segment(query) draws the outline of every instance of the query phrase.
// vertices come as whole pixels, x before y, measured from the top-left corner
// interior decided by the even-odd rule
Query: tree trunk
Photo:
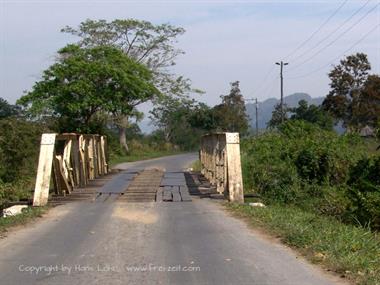
[[[124,149],[128,154],[129,150],[129,149],[126,138],[126,130],[128,126],[128,117],[124,115],[119,114],[115,113],[117,114],[113,114],[113,118],[114,122],[118,129],[119,139],[119,143],[121,148]]]
[[[127,153],[129,152],[129,148],[126,140],[126,128],[121,126],[119,126],[119,141],[120,145]]]

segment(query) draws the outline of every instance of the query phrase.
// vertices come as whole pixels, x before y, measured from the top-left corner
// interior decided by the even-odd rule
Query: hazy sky
[[[284,71],[285,93],[306,92],[315,97],[327,95],[329,81],[326,75],[332,64],[336,64],[342,56],[361,51],[369,55],[373,73],[380,73],[380,0],[348,1],[341,8],[310,40],[290,56],[286,57],[315,32],[338,8],[345,1],[155,1],[71,1],[67,0],[55,1],[0,1],[0,96],[13,103],[40,78],[42,71],[54,62],[55,52],[69,42],[76,42],[76,38],[59,32],[64,25],[76,26],[87,18],[107,20],[133,18],[150,21],[157,24],[168,23],[185,28],[186,32],[179,40],[178,46],[187,53],[178,59],[173,71],[191,79],[194,86],[207,92],[199,99],[211,105],[218,103],[220,94],[226,94],[229,90],[229,82],[240,80],[243,95],[250,98],[257,97],[261,100],[271,97],[279,97],[279,68],[274,63],[282,59],[290,62]],[[349,19],[364,3],[368,4]],[[345,22],[343,26],[332,34],[330,34]],[[307,77],[293,78],[309,74]]]

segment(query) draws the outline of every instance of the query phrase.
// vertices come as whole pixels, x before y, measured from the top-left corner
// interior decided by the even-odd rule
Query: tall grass
[[[352,280],[358,284],[380,284],[380,238],[378,234],[372,232],[368,229],[351,225],[345,225],[333,218],[318,215],[314,213],[303,210],[293,206],[275,205],[271,205],[265,208],[252,207],[248,205],[241,205],[231,203],[226,204],[227,208],[237,215],[246,219],[252,225],[262,227],[267,231],[278,236],[287,244],[298,249],[310,260],[315,263],[324,265],[322,266]]]
[[[259,193],[266,204],[277,203],[290,204],[315,213],[334,217],[338,220],[353,224],[369,225],[374,229],[380,228],[380,155],[368,150],[368,142],[355,135],[345,135],[341,136],[331,131],[323,130],[314,125],[300,121],[291,121],[282,125],[277,132],[269,132],[258,137],[244,140],[242,144],[242,166],[245,191]]]

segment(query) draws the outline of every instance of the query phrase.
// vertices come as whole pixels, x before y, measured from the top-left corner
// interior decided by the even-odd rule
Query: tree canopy
[[[169,24],[162,24],[156,25],[151,22],[133,19],[117,19],[109,22],[105,20],[92,20],[88,19],[75,28],[67,26],[60,31],[72,34],[80,37],[79,46],[92,47],[108,45],[118,48],[131,58],[137,62],[146,65],[153,73],[155,84],[164,96],[182,96],[193,90],[200,93],[200,90],[192,89],[190,81],[182,76],[177,76],[170,72],[169,68],[176,64],[176,60],[178,56],[184,53],[181,49],[175,47],[179,36],[183,35],[185,31],[183,28],[174,26]]]
[[[134,111],[135,106],[160,94],[152,81],[152,73],[144,66],[135,62],[122,52],[114,47],[104,46],[85,48],[74,45],[69,45],[58,52],[58,61],[50,67],[44,71],[41,81],[35,83],[32,90],[18,100],[32,116],[48,116],[55,117],[61,122],[59,131],[76,131],[87,132],[91,131],[91,121],[97,115],[104,113],[119,113],[127,115]]]
[[[78,44],[83,47],[113,46],[118,49],[138,63],[145,65],[152,73],[153,81],[158,90],[161,92],[161,96],[154,96],[150,99],[156,104],[166,104],[163,101],[165,97],[187,97],[188,93],[192,91],[199,93],[202,91],[192,88],[190,80],[174,74],[170,71],[170,67],[175,65],[175,61],[178,56],[184,53],[181,49],[175,47],[178,37],[186,31],[182,28],[167,24],[163,24],[155,25],[150,22],[133,19],[117,19],[112,21],[87,19],[76,28],[67,26],[60,31],[72,34],[80,37]],[[129,117],[121,113],[113,113],[113,123],[119,128],[119,142],[127,151],[128,149],[125,138],[126,129],[129,125]]]
[[[277,127],[289,119],[288,114],[290,110],[290,109],[286,103],[285,102],[281,108],[281,103],[279,103],[275,105],[273,110],[272,112],[272,116],[270,120],[267,125],[267,127],[272,129]]]
[[[362,126],[367,125],[372,127],[376,127],[378,122],[380,122],[380,76],[376,75],[369,75],[366,81],[363,86],[363,88],[355,106],[354,105],[352,111],[355,123]]]
[[[329,74],[331,90],[323,102],[323,107],[334,117],[336,121],[342,121],[345,127],[352,129],[359,129],[367,125],[374,127],[379,117],[380,96],[379,79],[378,75],[368,75],[371,67],[366,54],[360,53],[348,56],[341,60],[339,64],[333,68]]]
[[[199,103],[194,100],[183,98],[167,98],[160,104],[155,106],[151,112],[151,118],[162,134],[164,140],[173,144],[181,146],[186,149],[193,149],[198,145],[200,136],[206,132],[211,130],[215,127],[213,118],[212,109],[203,103]]]
[[[300,100],[298,104],[298,107],[292,108],[290,108],[290,112],[292,112],[292,114],[290,118],[292,120],[303,120],[311,123],[316,124],[322,128],[328,130],[332,130],[333,128],[333,121],[330,115],[319,106],[313,105],[313,104],[309,106],[306,100]]]
[[[108,22],[105,20],[92,20],[88,19],[81,23],[77,29],[67,26],[60,31],[70,33],[81,38],[80,44],[84,46],[94,47],[99,46],[114,46],[119,48],[126,54],[137,62],[146,64],[150,68],[154,70],[165,68],[175,64],[175,59],[178,55],[183,54],[183,51],[174,47],[178,36],[182,35],[185,31],[183,28],[177,27],[167,24],[155,25],[147,21],[142,21],[134,19],[118,19]]]
[[[230,83],[231,87],[230,93],[227,95],[221,95],[222,103],[214,107],[215,116],[218,123],[217,128],[223,131],[246,133],[248,129],[248,120],[246,112],[245,104],[243,95],[241,93],[239,85],[239,80],[234,82]]]
[[[0,119],[1,119],[18,115],[20,114],[20,110],[19,106],[10,104],[4,99],[0,97]]]

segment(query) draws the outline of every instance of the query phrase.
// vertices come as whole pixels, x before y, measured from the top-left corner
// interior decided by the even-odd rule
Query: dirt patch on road
[[[147,224],[152,224],[156,222],[158,218],[156,214],[150,212],[149,209],[135,209],[131,207],[131,204],[128,204],[128,207],[116,206],[113,211],[112,216],[118,218],[126,220],[132,222]]]

